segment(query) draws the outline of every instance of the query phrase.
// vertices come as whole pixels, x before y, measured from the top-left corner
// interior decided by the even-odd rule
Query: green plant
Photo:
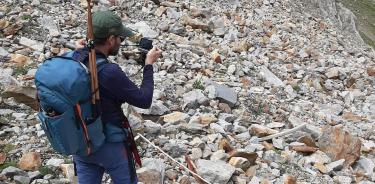
[[[15,147],[15,145],[10,144],[6,144],[2,146],[1,147],[2,152],[7,153],[8,153],[14,149]]]
[[[298,85],[294,85],[296,86],[292,86],[292,87],[294,90],[295,91],[298,93],[301,89]]]
[[[49,174],[53,174],[53,171],[49,168],[46,166],[41,166],[39,169],[40,174],[44,176],[45,175]]]
[[[4,162],[4,163],[0,165],[0,171],[1,171],[6,168],[10,166],[17,167],[17,163],[13,161],[8,161]]]
[[[203,84],[202,77],[198,78],[200,79],[195,80],[193,84],[193,88],[196,89],[204,90],[205,88]]]
[[[31,15],[22,15],[22,17],[20,17],[24,20],[28,20],[31,19]]]
[[[17,66],[14,70],[14,75],[16,76],[20,75],[24,75],[27,74],[28,70],[28,68],[27,67]]]

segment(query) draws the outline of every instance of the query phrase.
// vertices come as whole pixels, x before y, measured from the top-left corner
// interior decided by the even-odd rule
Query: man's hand
[[[154,46],[147,54],[145,62],[145,65],[151,65],[155,62],[156,62],[157,59],[160,58],[162,51],[158,49],[158,48]]]
[[[79,39],[81,40],[77,40],[75,43],[75,48],[76,50],[84,48],[86,44],[86,40],[84,39]]]

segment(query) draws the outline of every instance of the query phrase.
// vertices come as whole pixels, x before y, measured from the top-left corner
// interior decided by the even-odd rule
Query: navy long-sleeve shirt
[[[100,97],[100,101],[102,113],[102,120],[104,123],[109,122],[123,122],[126,117],[123,112],[121,106],[124,102],[134,106],[145,109],[150,107],[152,102],[153,90],[154,86],[153,75],[153,65],[145,65],[143,72],[143,80],[141,86],[138,88],[126,75],[119,66],[118,64],[113,63],[109,63],[107,59],[107,62],[102,70],[99,72],[98,77]],[[80,58],[80,60],[87,63],[88,61],[88,49],[84,48],[76,51],[73,57]],[[104,55],[97,51],[97,58],[106,58]]]

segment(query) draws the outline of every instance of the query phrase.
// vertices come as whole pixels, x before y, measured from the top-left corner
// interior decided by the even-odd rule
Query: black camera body
[[[149,39],[144,37],[143,39],[142,37],[139,43],[139,47],[138,48],[140,52],[140,56],[138,60],[137,59],[137,63],[141,65],[142,67],[145,66],[145,60],[147,56],[147,54],[153,47],[153,41]]]

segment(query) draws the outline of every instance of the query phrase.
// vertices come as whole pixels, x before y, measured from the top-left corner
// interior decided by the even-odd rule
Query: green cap
[[[117,36],[130,37],[134,35],[134,33],[123,25],[120,17],[113,12],[111,11],[101,11],[93,13],[93,30],[94,38],[106,38],[110,36],[111,35]]]

